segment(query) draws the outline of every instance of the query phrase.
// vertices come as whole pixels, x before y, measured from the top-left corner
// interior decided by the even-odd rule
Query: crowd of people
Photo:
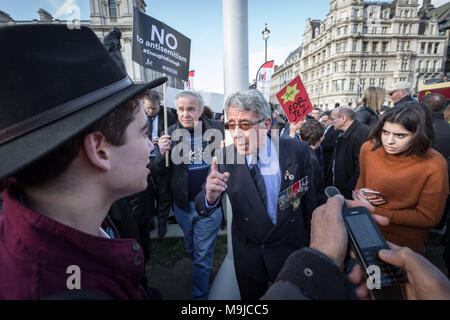
[[[205,105],[201,95],[193,91],[181,91],[175,98],[175,113],[165,112],[155,88],[167,81],[164,77],[145,84],[134,84],[111,57],[91,30],[83,27],[74,32],[61,25],[24,25],[0,29],[0,41],[10,44],[0,54],[12,66],[0,75],[1,118],[0,123],[0,177],[3,199],[0,221],[0,299],[162,299],[159,290],[148,286],[145,270],[150,250],[150,229],[158,227],[158,237],[165,237],[170,210],[183,231],[186,250],[192,261],[192,300],[208,299],[213,256],[219,229],[225,221],[222,204],[227,194],[232,209],[231,234],[235,274],[242,300],[275,299],[367,299],[369,292],[359,264],[347,266],[348,238],[342,216],[344,202],[348,207],[363,206],[371,212],[391,250],[380,250],[378,258],[403,269],[409,281],[404,287],[405,299],[450,299],[450,280],[424,257],[430,228],[444,229],[448,223],[449,200],[450,126],[443,116],[448,101],[440,94],[428,94],[418,102],[409,94],[410,83],[400,82],[387,89],[370,87],[364,93],[358,106],[337,105],[330,111],[315,109],[298,123],[290,123],[256,90],[237,92],[225,98],[223,115],[215,115]],[[325,186],[336,186],[342,194],[328,199],[324,193]],[[447,230],[445,260],[450,271],[450,236]],[[23,82],[31,67],[46,71],[33,73],[28,82]],[[225,132],[229,132],[233,143],[224,145]],[[394,107],[384,107],[387,96],[394,102]]]

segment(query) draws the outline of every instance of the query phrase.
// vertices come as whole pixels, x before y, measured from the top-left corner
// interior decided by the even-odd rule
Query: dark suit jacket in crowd
[[[158,129],[157,131],[159,135],[160,136],[164,134],[164,108],[162,105],[158,113]],[[168,127],[169,127],[177,122],[177,118],[175,116],[171,111],[170,108],[168,108],[167,113],[167,117]],[[149,133],[149,137],[151,137],[151,132],[152,134],[151,130]]]
[[[443,155],[444,158],[448,158],[450,155],[450,124],[445,121],[442,113],[438,112],[433,112],[433,125],[435,132],[435,139],[434,143],[433,148]]]
[[[337,142],[333,158],[330,162],[330,166],[327,173],[327,185],[333,185],[338,188],[343,196],[347,199],[352,199],[352,192],[356,186],[360,171],[359,162],[360,149],[363,143],[367,141],[370,129],[366,125],[360,124],[356,119],[347,130],[337,138]],[[333,174],[332,170],[334,158],[335,164],[334,172],[335,176],[334,180],[334,184],[332,184]]]
[[[233,212],[232,227],[232,238],[235,269],[258,281],[274,281],[288,256],[296,250],[309,245],[310,233],[310,224],[312,213],[316,206],[314,185],[312,181],[313,173],[311,161],[310,148],[306,143],[292,139],[283,139],[279,140],[279,161],[281,177],[280,192],[307,176],[309,189],[302,197],[300,206],[295,210],[290,206],[282,212],[278,206],[276,225],[274,225],[268,215],[258,194],[257,189],[253,181],[247,164],[236,164],[237,149],[233,145],[221,150],[222,157],[224,150],[227,156],[225,160],[234,159],[234,163],[218,164],[220,173],[230,172],[226,193],[230,200]],[[205,197],[205,189],[203,185],[203,190],[197,195],[195,203],[197,212],[201,215],[207,215],[213,213],[206,210]],[[292,180],[285,178],[286,169],[294,176]],[[273,137],[275,143],[277,138]],[[227,161],[218,161],[222,163]]]
[[[322,141],[321,145],[323,149],[323,155],[324,175],[326,179],[326,174],[329,167],[330,167],[330,163],[333,155],[334,149],[336,145],[337,138],[342,131],[340,130],[336,130],[333,125],[330,125],[330,127],[327,131],[324,136],[324,140]],[[330,185],[331,184],[326,184],[326,186]]]

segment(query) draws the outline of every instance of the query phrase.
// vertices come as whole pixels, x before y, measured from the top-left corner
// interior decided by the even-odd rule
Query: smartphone
[[[344,221],[349,237],[351,249],[355,254],[368,284],[369,291],[373,299],[378,300],[403,299],[402,284],[407,282],[407,278],[401,269],[385,262],[378,258],[378,252],[382,249],[390,249],[369,211],[364,207],[358,207],[352,208],[344,207],[342,213]],[[328,186],[325,190],[326,196],[333,196],[340,193],[338,189],[334,187],[330,188]],[[369,287],[369,281],[372,286]]]
[[[355,254],[369,286],[369,280],[372,284],[369,291],[373,299],[403,299],[403,294],[401,284],[408,282],[406,277],[401,269],[385,262],[378,258],[378,252],[382,249],[390,249],[368,210],[364,207],[357,207],[353,208],[345,208],[342,212],[346,229],[347,229],[352,250]]]
[[[362,190],[363,193],[368,194],[372,194],[381,196],[381,192],[376,191],[372,190]]]

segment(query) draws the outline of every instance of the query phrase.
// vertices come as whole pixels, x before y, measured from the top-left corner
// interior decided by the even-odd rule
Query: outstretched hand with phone
[[[312,216],[311,229],[311,236],[310,247],[326,255],[333,260],[340,269],[343,270],[344,260],[347,253],[348,243],[348,236],[345,227],[342,215],[342,209],[344,205],[344,200],[347,207],[354,207],[363,206],[367,208],[370,212],[374,212],[374,208],[370,203],[358,201],[346,200],[340,195],[338,195],[328,199],[328,201],[323,205],[315,209]],[[389,219],[385,217],[373,214],[372,216],[377,223],[381,225],[386,225],[389,223]]]

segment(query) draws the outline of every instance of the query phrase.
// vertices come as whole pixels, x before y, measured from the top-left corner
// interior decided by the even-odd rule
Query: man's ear
[[[110,145],[106,140],[105,136],[99,132],[93,132],[85,136],[83,140],[83,147],[85,151],[86,156],[92,165],[101,170],[106,171],[110,170],[111,166],[110,160],[111,161],[109,149]]]
[[[269,132],[271,127],[272,121],[272,119],[271,118],[267,118],[264,122],[264,125]]]

